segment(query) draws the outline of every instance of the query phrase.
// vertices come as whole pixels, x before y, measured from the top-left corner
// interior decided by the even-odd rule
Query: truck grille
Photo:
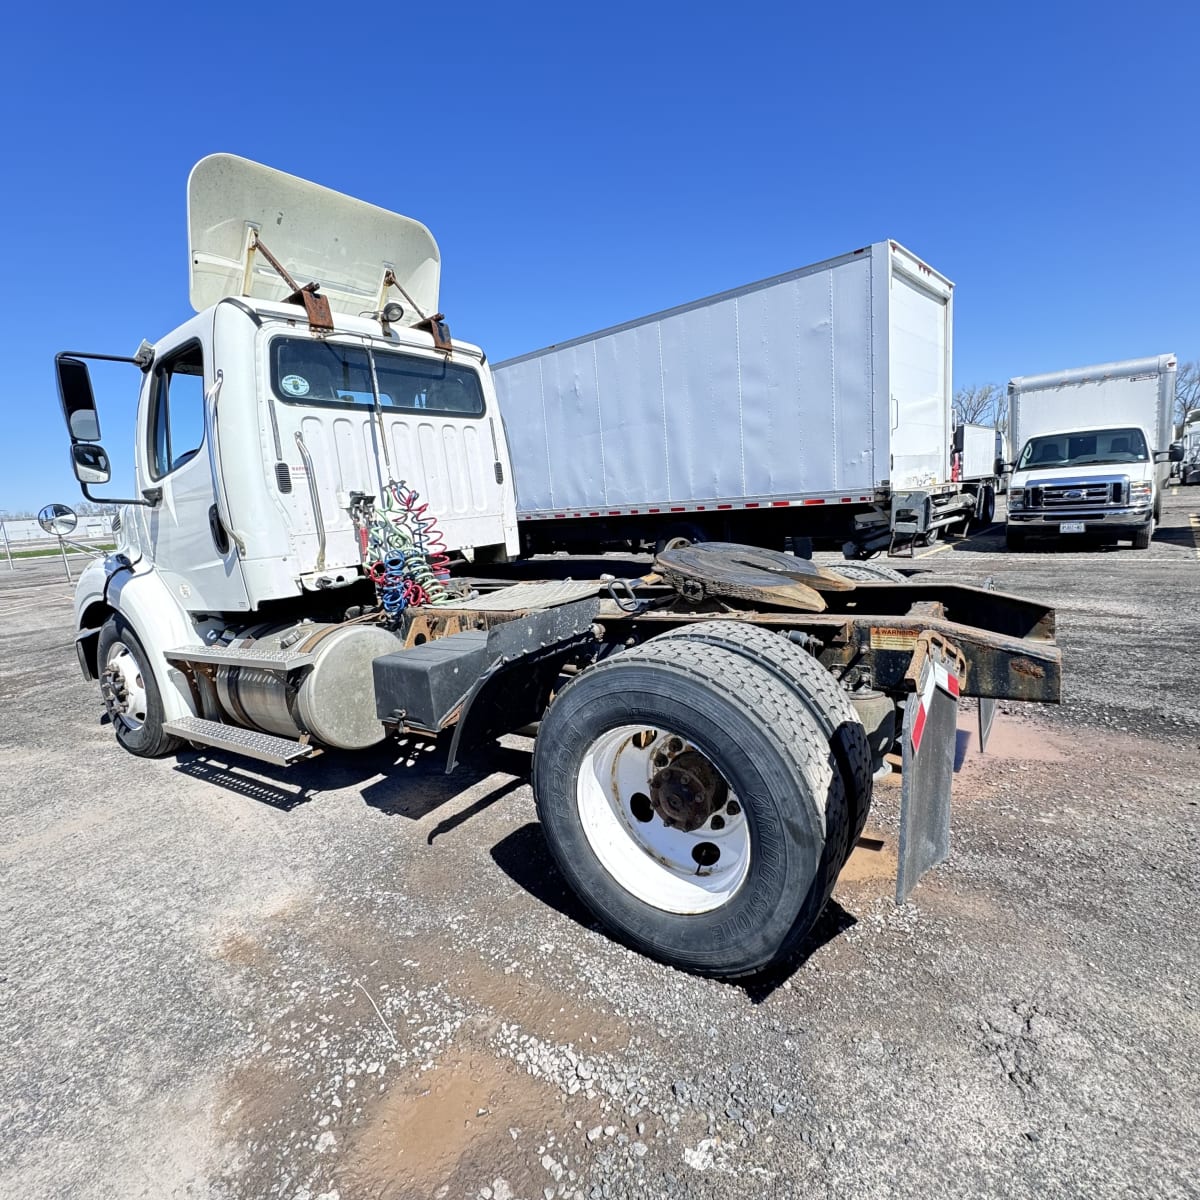
[[[1124,498],[1123,484],[1115,481],[1111,483],[1104,482],[1035,486],[1030,489],[1030,503],[1033,508],[1077,507],[1085,505],[1121,504]]]

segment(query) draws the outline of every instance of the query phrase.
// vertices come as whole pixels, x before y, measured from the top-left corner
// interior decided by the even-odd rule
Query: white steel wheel
[[[848,813],[846,792],[827,738],[788,686],[766,667],[726,647],[673,638],[655,638],[583,670],[561,689],[543,718],[534,752],[531,784],[549,851],[565,879],[602,925],[632,946],[674,966],[724,977],[746,976],[796,951],[820,912],[843,861]]]
[[[120,724],[132,733],[141,730],[146,723],[148,712],[148,694],[142,670],[134,654],[122,640],[116,640],[108,647],[101,673],[102,694],[113,725]]]
[[[744,883],[751,861],[751,838],[744,811],[723,776],[703,750],[670,730],[624,725],[601,734],[585,751],[577,779],[576,800],[581,827],[594,854],[615,882],[642,902],[669,913],[694,914],[709,912],[727,903]]]
[[[159,757],[176,752],[182,745],[181,741],[164,730],[164,712],[162,698],[147,655],[134,630],[121,616],[115,614],[102,626],[97,643],[97,662],[102,697],[117,740],[127,751],[142,757]]]

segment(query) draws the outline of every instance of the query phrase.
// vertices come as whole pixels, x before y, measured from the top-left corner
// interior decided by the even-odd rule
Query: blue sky
[[[333,5],[23,6],[6,16],[0,227],[7,233],[0,282],[0,327],[6,370],[0,461],[0,511],[78,499],[53,381],[52,354],[64,348],[132,353],[142,336],[154,340],[188,316],[185,181],[192,162],[216,150],[238,153],[424,220],[440,241],[444,306],[455,334],[484,345],[493,361],[890,237],[905,244],[956,282],[956,385],[1166,351],[1200,359],[1200,162],[1193,58],[1200,20],[1195,4],[565,4],[336,6]],[[113,412],[103,433],[114,452],[133,435]]]

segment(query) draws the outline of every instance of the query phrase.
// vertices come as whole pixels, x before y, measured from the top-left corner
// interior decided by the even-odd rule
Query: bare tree
[[[1180,432],[1186,415],[1190,410],[1200,408],[1200,363],[1194,360],[1179,363],[1177,368],[1175,402],[1173,418],[1176,431]]]
[[[959,387],[952,400],[955,424],[977,424],[998,427],[1007,422],[1008,400],[1007,389],[994,383]]]

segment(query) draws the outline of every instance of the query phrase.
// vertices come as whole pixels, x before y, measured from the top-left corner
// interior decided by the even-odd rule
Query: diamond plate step
[[[170,661],[219,665],[283,672],[309,665],[313,660],[312,655],[276,650],[219,646],[202,647],[183,647],[166,651],[164,656]]]
[[[279,766],[286,766],[315,754],[315,748],[295,740],[274,736],[236,726],[192,716],[164,723],[163,730],[168,733],[202,745],[218,748]]]
[[[512,612],[538,610],[564,605],[581,599],[599,595],[606,585],[600,581],[566,581],[518,583],[466,601],[450,603],[443,607],[458,610]]]

